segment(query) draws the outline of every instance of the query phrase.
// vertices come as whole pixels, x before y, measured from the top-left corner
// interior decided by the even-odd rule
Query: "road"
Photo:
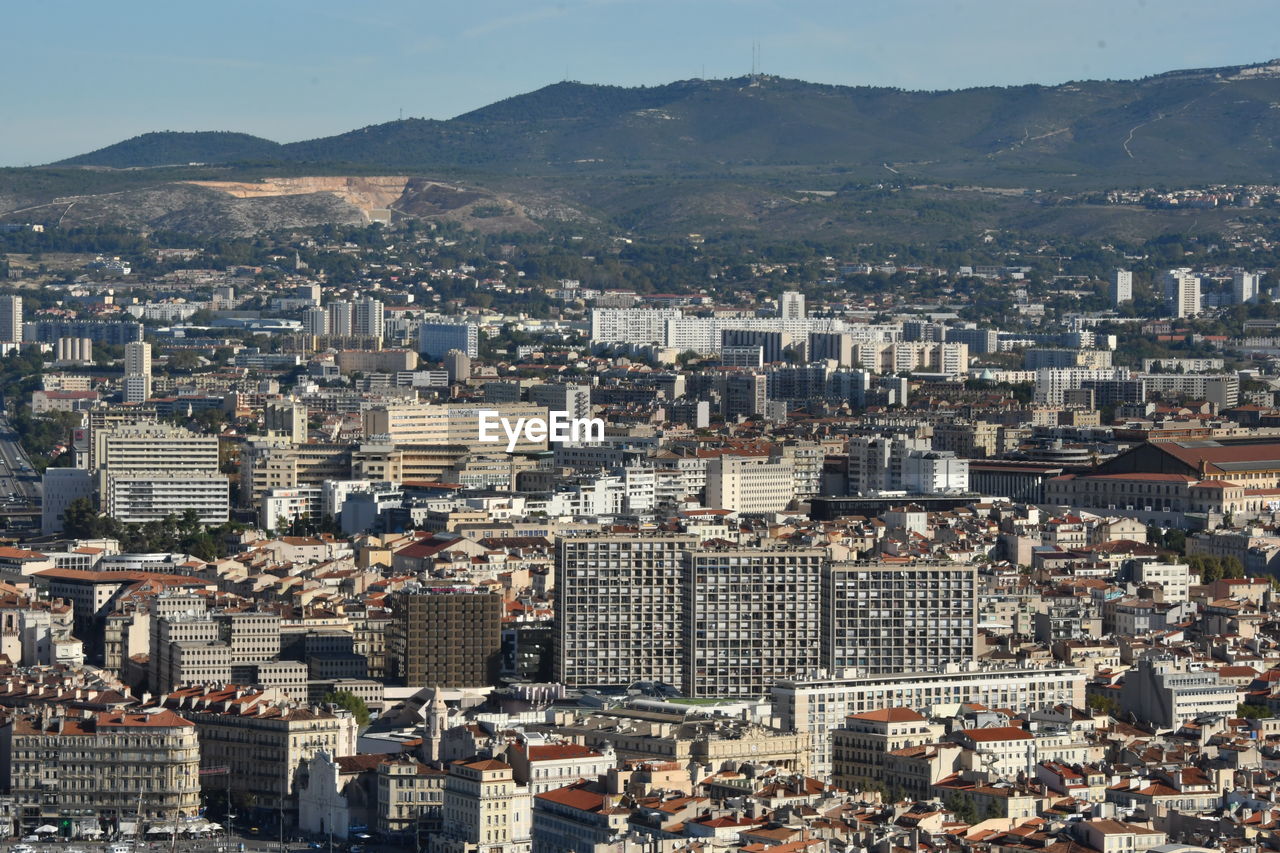
[[[41,502],[41,482],[31,465],[30,460],[20,444],[17,435],[6,416],[0,414],[0,517],[12,511],[38,510]]]

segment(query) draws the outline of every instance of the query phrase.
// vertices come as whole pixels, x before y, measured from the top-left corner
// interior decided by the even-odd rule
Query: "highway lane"
[[[0,513],[6,510],[38,509],[41,502],[41,482],[19,442],[18,437],[7,417],[0,415]]]

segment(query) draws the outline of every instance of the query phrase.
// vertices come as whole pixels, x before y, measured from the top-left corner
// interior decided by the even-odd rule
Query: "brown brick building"
[[[409,686],[447,685],[453,687],[487,686],[496,683],[499,667],[503,602],[501,596],[476,587],[443,585],[396,593],[389,597],[392,616],[388,628],[386,647],[387,675]]]

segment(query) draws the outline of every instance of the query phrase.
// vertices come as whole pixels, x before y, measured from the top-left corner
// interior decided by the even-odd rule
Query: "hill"
[[[166,131],[146,133],[95,151],[62,161],[57,165],[76,166],[95,166],[115,168],[132,168],[251,161],[276,161],[281,158],[280,145],[269,140],[247,134],[221,131],[201,132],[180,132]]]
[[[412,119],[371,126],[330,137],[281,145],[244,134],[148,134],[57,164],[122,168],[187,163],[339,164],[366,169],[534,176],[557,175],[751,174],[812,169],[836,170],[855,179],[884,179],[895,173],[914,179],[1062,189],[1164,182],[1183,184],[1254,180],[1280,169],[1280,153],[1272,143],[1280,133],[1280,64],[1174,72],[1136,81],[1088,81],[1049,87],[1035,85],[936,92],[823,85],[765,76],[718,80],[690,80],[654,87],[627,88],[566,82],[507,99],[447,121]]]

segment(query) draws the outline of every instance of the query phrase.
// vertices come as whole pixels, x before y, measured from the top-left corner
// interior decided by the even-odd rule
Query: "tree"
[[[79,539],[87,539],[98,538],[101,531],[101,520],[91,500],[85,497],[80,497],[70,502],[64,512],[64,533],[69,537]]]
[[[1247,719],[1269,719],[1273,717],[1272,711],[1266,706],[1242,703],[1237,706],[1237,716]]]
[[[1220,560],[1222,575],[1225,578],[1241,578],[1245,577],[1245,573],[1244,568],[1239,558],[1233,555],[1229,555]]]
[[[1093,694],[1086,697],[1086,706],[1090,709],[1102,711],[1115,718],[1120,712],[1120,706],[1116,699],[1106,696]]]
[[[361,698],[348,691],[336,691],[325,693],[322,702],[333,704],[352,713],[359,726],[367,726],[370,722],[371,716],[367,706]]]

